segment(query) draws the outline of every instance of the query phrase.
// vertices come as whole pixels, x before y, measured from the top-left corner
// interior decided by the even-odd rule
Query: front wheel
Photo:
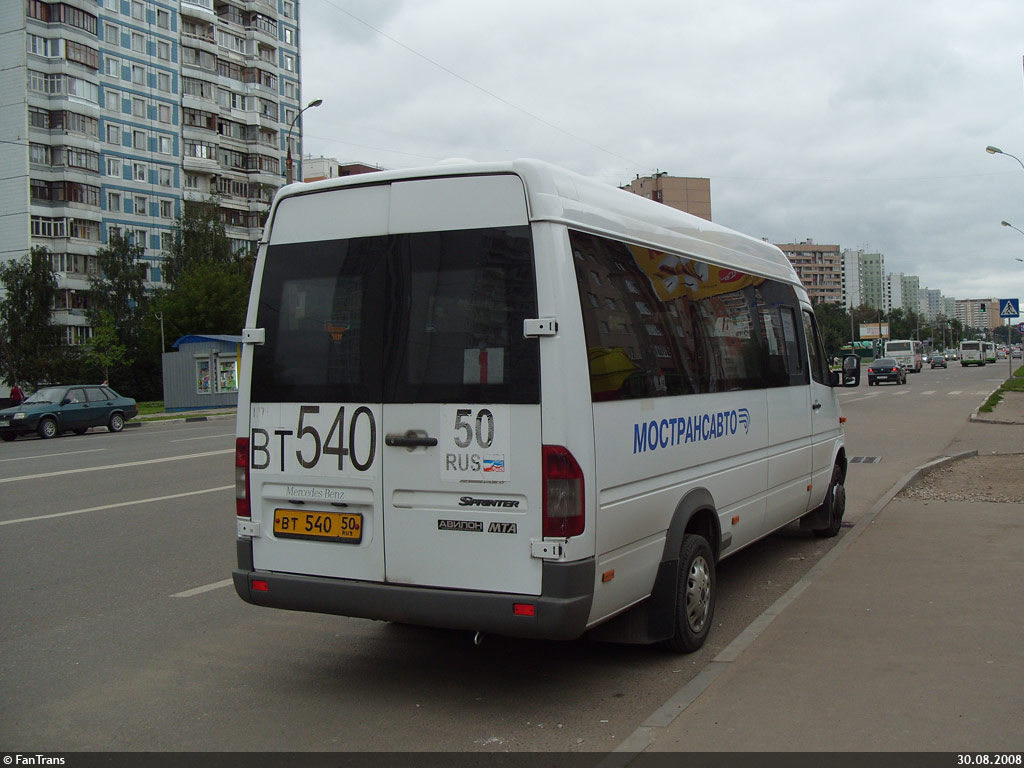
[[[845,510],[846,498],[845,487],[842,483],[842,471],[837,464],[833,470],[831,481],[823,504],[828,511],[828,523],[826,527],[812,530],[815,536],[828,538],[835,537],[840,531]]]
[[[56,421],[52,418],[47,417],[41,420],[37,428],[38,435],[43,439],[49,439],[57,436],[58,432]]]
[[[108,431],[115,433],[122,431],[124,424],[124,418],[120,413],[116,413],[111,416],[108,425]]]
[[[676,588],[675,627],[674,635],[662,642],[662,646],[673,652],[687,653],[694,652],[702,646],[710,630],[713,618],[716,596],[716,579],[714,557],[709,543],[701,535],[685,534],[681,543],[679,559],[679,574]]]

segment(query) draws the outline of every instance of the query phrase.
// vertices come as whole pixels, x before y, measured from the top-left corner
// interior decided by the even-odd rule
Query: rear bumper
[[[423,587],[260,571],[247,567],[251,558],[251,543],[245,540],[238,540],[240,567],[232,572],[236,593],[246,602],[260,606],[389,621],[451,629],[458,629],[525,638],[568,640],[577,638],[584,632],[592,604],[595,567],[593,558],[571,563],[544,562],[541,596]],[[523,616],[514,614],[513,605],[526,603],[535,606],[535,616]],[[266,582],[268,589],[257,591],[252,589],[253,579]]]

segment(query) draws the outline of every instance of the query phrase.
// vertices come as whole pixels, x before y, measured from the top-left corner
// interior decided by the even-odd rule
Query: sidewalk
[[[883,497],[810,572],[605,759],[604,766],[627,765],[638,752],[771,751],[878,752],[939,751],[1021,751],[1024,747],[1024,594],[1021,584],[1024,543],[1024,504],[923,500],[896,494],[916,476],[911,472]],[[1024,393],[1009,392],[991,414],[974,414],[944,453],[948,456],[985,447],[985,455],[1024,453]],[[1017,487],[1024,481],[1019,470],[999,481]]]
[[[140,426],[145,423],[157,423],[181,421],[193,421],[236,418],[237,409],[232,407],[217,408],[169,412],[162,412],[137,416],[126,423],[126,426]]]

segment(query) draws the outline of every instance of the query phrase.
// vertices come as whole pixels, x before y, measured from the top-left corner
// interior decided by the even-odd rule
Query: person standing
[[[20,387],[16,381],[10,391],[10,395],[12,406],[18,406],[24,401],[25,397],[23,390]]]

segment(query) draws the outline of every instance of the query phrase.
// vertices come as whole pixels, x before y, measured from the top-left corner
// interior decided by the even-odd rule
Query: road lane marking
[[[172,440],[169,442],[184,442],[198,440],[202,440],[216,438],[221,438],[227,436],[232,437],[236,436],[234,432],[229,433],[225,433],[221,434],[187,438],[181,439]]]
[[[64,475],[125,468],[130,467],[211,456],[215,455],[235,453],[234,448],[230,449],[154,459],[103,466],[81,468],[0,479],[0,484],[20,481],[60,476]]]
[[[861,400],[873,398],[879,395],[875,393],[870,394],[861,397],[843,401],[844,403],[855,402]]]
[[[924,391],[919,394],[923,395],[931,395],[936,393],[936,391],[932,390],[930,391]]]
[[[951,391],[947,393],[950,395],[959,395],[963,393],[963,391]]]
[[[179,598],[186,598],[228,586],[233,583],[233,579],[228,578],[224,580],[170,595],[170,597]]]
[[[99,449],[90,449],[57,453],[34,456],[14,457],[12,458],[0,459],[0,463],[14,461],[18,461],[33,460],[84,453],[99,452],[109,450],[104,448]]]
[[[234,484],[205,489],[185,492],[181,493],[117,503],[69,511],[3,521],[0,521],[0,526],[43,520],[125,507],[182,498],[209,493],[234,489]]]

